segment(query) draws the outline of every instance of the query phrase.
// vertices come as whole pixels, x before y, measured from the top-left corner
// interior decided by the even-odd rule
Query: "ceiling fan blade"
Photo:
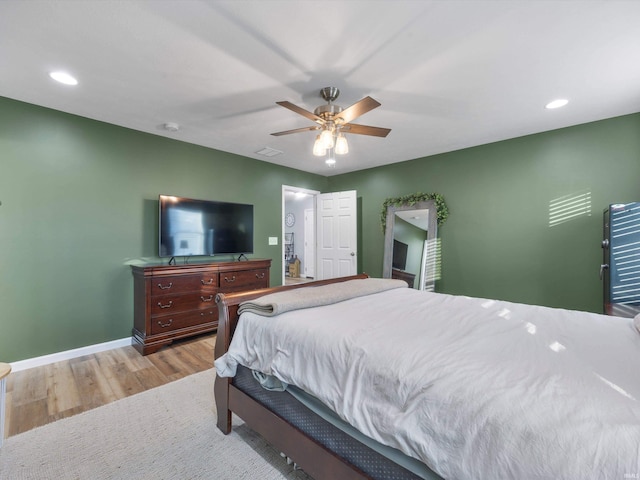
[[[311,120],[320,124],[324,124],[324,120],[321,117],[298,106],[290,102],[286,101],[275,102],[282,106]]]
[[[365,135],[381,137],[386,137],[390,133],[391,129],[355,124],[349,124],[342,126],[340,130],[345,133]]]
[[[306,127],[290,130],[280,132],[272,133],[271,134],[271,135],[276,136],[286,135],[296,133],[308,131],[311,131],[320,129],[320,127],[318,126],[309,126],[311,127]]]
[[[367,96],[349,107],[345,109],[340,113],[336,115],[336,118],[341,118],[343,121],[343,123],[348,123],[358,117],[380,106],[381,104],[372,98]]]

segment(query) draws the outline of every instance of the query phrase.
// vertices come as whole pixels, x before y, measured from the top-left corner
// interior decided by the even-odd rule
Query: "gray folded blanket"
[[[401,280],[374,278],[366,278],[312,287],[297,288],[271,294],[241,303],[238,310],[238,315],[248,311],[263,316],[271,317],[288,311],[331,304],[358,297],[397,288],[407,288],[407,283]]]

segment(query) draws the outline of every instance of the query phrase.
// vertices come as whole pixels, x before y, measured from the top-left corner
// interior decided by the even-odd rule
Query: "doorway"
[[[283,233],[282,237],[283,273],[282,284],[286,285],[309,282],[315,280],[316,246],[315,236],[316,230],[315,219],[316,197],[320,192],[303,188],[283,185],[282,189],[283,215]]]
[[[282,253],[283,257],[282,284],[285,285],[352,275],[357,274],[357,194],[356,190],[337,192],[323,193],[302,188],[282,185],[283,224],[282,229]]]

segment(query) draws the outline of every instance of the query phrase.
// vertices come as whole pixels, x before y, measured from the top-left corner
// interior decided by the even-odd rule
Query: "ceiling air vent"
[[[256,152],[255,153],[266,156],[267,157],[273,157],[277,155],[281,154],[284,152],[268,147],[264,147],[264,148]]]

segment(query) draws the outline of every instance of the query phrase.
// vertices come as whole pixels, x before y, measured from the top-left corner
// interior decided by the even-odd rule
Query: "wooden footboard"
[[[370,477],[347,463],[328,449],[317,442],[237,388],[231,383],[231,379],[216,376],[214,391],[218,418],[217,426],[225,435],[231,432],[232,412],[242,418],[247,425],[262,436],[277,449],[283,452],[312,476],[318,480],[325,479],[366,479]],[[238,321],[237,309],[240,303],[254,298],[284,290],[323,285],[351,280],[369,278],[365,273],[360,275],[286,286],[276,287],[248,292],[229,294],[218,294],[216,298],[219,310],[219,322],[215,350],[215,359],[227,352]]]

